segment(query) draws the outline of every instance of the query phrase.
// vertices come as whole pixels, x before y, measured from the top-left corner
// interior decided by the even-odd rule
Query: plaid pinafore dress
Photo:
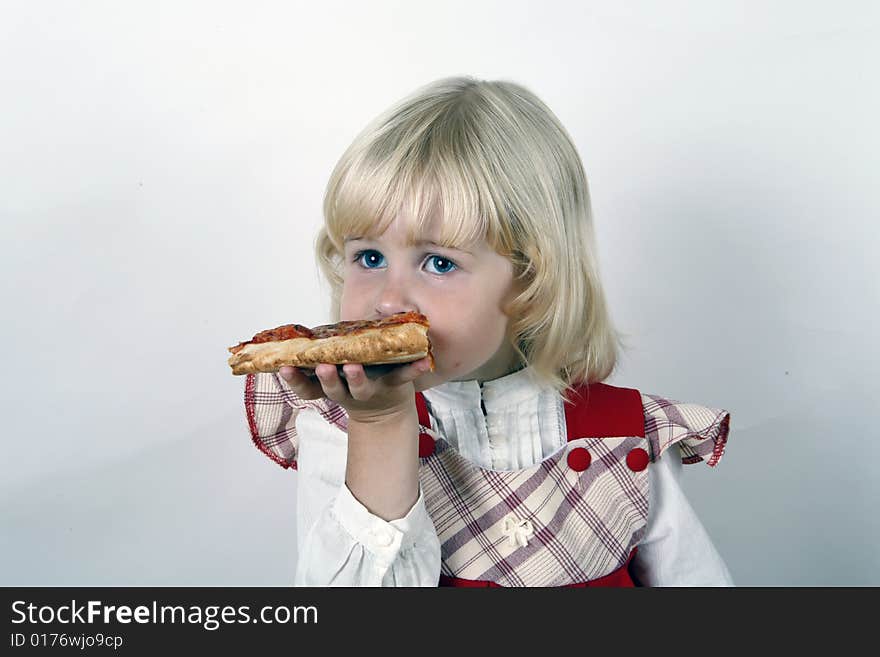
[[[565,404],[567,446],[529,468],[510,471],[488,470],[465,460],[433,431],[424,397],[418,392],[420,479],[426,505],[441,542],[441,585],[466,586],[634,586],[627,568],[645,531],[648,515],[648,470],[651,447],[645,435],[645,419],[639,391],[597,383],[579,388],[572,404]]]
[[[714,467],[723,453],[729,430],[729,412],[643,394],[637,390],[595,383],[578,387],[570,403],[564,403],[567,437],[566,446],[531,467],[507,472],[482,468],[462,457],[432,426],[428,405],[422,393],[415,393],[419,422],[420,485],[441,545],[440,586],[637,586],[628,569],[646,529],[649,509],[649,467],[670,445],[678,444],[683,463],[705,462]],[[348,420],[344,409],[328,399],[301,400],[274,374],[249,374],[245,386],[245,406],[253,444],[279,465],[296,469],[298,440],[294,423],[299,410],[315,409],[329,422],[346,432]]]

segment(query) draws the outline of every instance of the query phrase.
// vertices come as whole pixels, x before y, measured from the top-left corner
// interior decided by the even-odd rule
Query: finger
[[[312,381],[317,381],[316,368],[297,368],[302,372]],[[338,375],[344,379],[345,377],[343,369],[343,365],[339,364],[341,365],[336,365]]]
[[[345,401],[349,396],[348,391],[345,384],[338,373],[336,365],[326,364],[320,364],[314,369],[322,388],[329,399],[339,402]]]
[[[289,389],[293,390],[296,395],[302,399],[310,400],[324,398],[324,392],[319,382],[315,379],[311,379],[299,369],[291,366],[282,366],[279,370],[279,375]]]
[[[430,370],[430,358],[426,357],[417,361],[405,365],[393,371],[387,375],[386,382],[390,385],[398,385],[408,382],[413,381]]]
[[[356,400],[363,401],[369,399],[374,390],[374,384],[367,378],[364,366],[360,364],[347,364],[343,366],[343,375],[347,383],[349,394]]]

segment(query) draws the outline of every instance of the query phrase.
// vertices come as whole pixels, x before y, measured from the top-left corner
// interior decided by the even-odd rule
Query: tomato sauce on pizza
[[[428,326],[428,320],[423,314],[412,311],[394,314],[378,320],[347,320],[332,324],[321,325],[311,329],[300,324],[289,324],[259,332],[250,341],[242,342],[228,350],[235,355],[248,344],[254,344],[288,340],[297,338],[320,339],[345,335],[355,335],[367,330],[414,322]]]

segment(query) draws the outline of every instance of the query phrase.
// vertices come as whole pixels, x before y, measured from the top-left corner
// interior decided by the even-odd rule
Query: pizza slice
[[[412,362],[430,356],[431,370],[434,371],[434,360],[428,335],[429,323],[427,317],[418,312],[403,312],[378,320],[351,320],[309,328],[295,323],[260,332],[250,340],[228,348],[231,355],[228,361],[234,375],[262,372],[277,372],[281,366],[288,365],[312,370],[320,363],[334,364],[359,363],[365,365],[392,365]]]

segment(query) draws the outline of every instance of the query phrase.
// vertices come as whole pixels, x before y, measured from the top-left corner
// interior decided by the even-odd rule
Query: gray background
[[[271,325],[326,322],[330,303],[316,273],[311,247],[326,181],[337,158],[366,122],[406,93],[435,78],[457,74],[510,79],[529,86],[554,109],[577,143],[590,179],[602,271],[614,318],[633,345],[610,383],[731,411],[733,432],[719,467],[688,466],[683,484],[739,585],[880,584],[877,397],[878,264],[877,130],[880,15],[872,2],[468,2],[437,3],[4,2],[0,11],[0,239],[3,448],[0,469],[0,585],[283,585],[291,583],[295,562],[296,475],[269,462],[250,443],[242,406],[243,378],[229,375],[226,348]]]

